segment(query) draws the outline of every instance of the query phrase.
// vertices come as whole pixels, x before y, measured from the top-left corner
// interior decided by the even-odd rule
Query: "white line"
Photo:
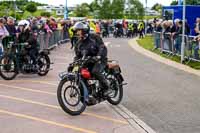
[[[112,42],[105,42],[105,44],[104,42],[105,46],[107,46]]]
[[[23,114],[12,112],[7,111],[5,110],[1,110],[0,108],[0,114],[5,114],[17,117],[18,118],[28,119],[31,120],[39,122],[44,123],[51,125],[57,126],[70,129],[81,132],[88,133],[97,133],[94,131],[90,130],[81,128],[71,125],[64,124],[52,121],[51,121],[37,117],[35,117]]]
[[[29,91],[32,92],[45,94],[52,95],[56,96],[56,93],[43,91],[31,89],[27,88],[14,86],[2,84],[0,84],[0,86],[8,87],[9,88],[13,88],[21,90]]]

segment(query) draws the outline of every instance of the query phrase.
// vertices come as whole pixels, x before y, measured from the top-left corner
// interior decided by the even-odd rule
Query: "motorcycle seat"
[[[107,64],[109,69],[112,69],[120,67],[119,66],[119,64],[115,61],[108,61],[108,63]]]

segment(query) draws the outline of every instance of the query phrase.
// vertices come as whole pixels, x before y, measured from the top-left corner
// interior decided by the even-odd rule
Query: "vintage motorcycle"
[[[44,76],[49,72],[50,68],[50,60],[49,55],[48,57],[49,51],[47,50],[43,50],[38,52],[40,53],[37,53],[36,64],[33,64],[33,61],[30,56],[24,49],[28,44],[29,43],[23,43],[17,44],[13,42],[9,42],[7,49],[3,55],[0,59],[0,75],[3,79],[7,80],[11,80],[15,78],[19,73],[26,74],[37,74],[41,76]],[[38,67],[35,67],[36,66]]]
[[[57,91],[57,95],[58,101],[62,109],[67,113],[71,115],[80,115],[86,108],[86,106],[90,106],[95,105],[106,100],[111,104],[114,105],[118,105],[121,101],[123,97],[123,85],[126,85],[122,76],[120,67],[117,62],[117,61],[112,60],[108,61],[107,65],[103,73],[106,79],[109,83],[110,88],[112,89],[112,93],[107,96],[103,95],[104,91],[101,86],[98,80],[95,79],[90,72],[88,66],[87,67],[88,62],[98,61],[99,60],[94,57],[83,57],[83,58],[75,61],[71,64],[70,65],[69,64],[68,71],[60,73],[59,75],[60,79],[60,82]]]

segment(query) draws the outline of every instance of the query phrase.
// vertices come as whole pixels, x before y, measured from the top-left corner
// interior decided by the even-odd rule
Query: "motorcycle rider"
[[[107,64],[107,49],[102,40],[101,37],[95,34],[91,34],[89,33],[90,29],[88,25],[86,23],[82,22],[78,22],[74,25],[74,29],[77,33],[79,39],[77,42],[75,49],[75,53],[76,55],[75,60],[78,59],[82,58],[84,55],[82,54],[86,54],[86,56],[96,57],[98,60],[92,66],[88,66],[91,67],[91,72],[95,79],[99,80],[99,81],[102,87],[103,90],[104,88],[104,96],[108,96],[113,91],[109,88],[109,84],[102,73],[105,68]],[[83,51],[86,51],[86,53],[83,53]]]
[[[130,35],[129,36],[129,37],[133,37],[133,33],[134,29],[133,24],[132,22],[129,22],[128,25],[129,34],[128,32],[126,33]],[[127,36],[128,36],[128,35],[127,35]]]
[[[32,60],[34,65],[33,64],[33,69],[36,70],[37,70],[36,61],[38,50],[37,45],[37,41],[31,33],[31,29],[30,28],[29,23],[19,23],[18,26],[19,26],[18,31],[19,35],[18,36],[18,43],[26,43],[27,41],[28,45],[26,47],[25,45],[25,50],[29,56],[30,56]]]

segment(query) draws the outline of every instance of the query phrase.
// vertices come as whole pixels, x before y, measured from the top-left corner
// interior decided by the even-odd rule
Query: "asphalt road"
[[[125,79],[128,84],[124,90],[124,97],[122,104],[141,119],[154,130],[159,133],[200,133],[200,103],[200,91],[199,87],[200,79],[199,77],[179,70],[157,62],[134,51],[128,44],[128,39],[119,39],[110,38],[104,39],[109,50],[109,58],[119,60],[123,73]],[[56,97],[56,90],[58,82],[58,73],[64,71],[67,67],[68,62],[72,59],[73,55],[71,50],[61,47],[53,51],[50,58],[54,61],[53,70],[45,77],[40,77],[36,75],[20,75],[13,81],[5,81],[0,78],[0,132],[7,133],[18,133],[27,132],[34,133],[40,131],[41,133],[48,132],[54,133],[69,132],[84,132],[91,131],[106,133],[106,132],[110,133],[118,127],[124,126],[121,118],[114,117],[110,117],[108,113],[110,109],[99,106],[89,108],[84,115],[74,118],[67,115],[59,109]],[[110,128],[104,128],[104,126],[108,127]]]
[[[104,39],[108,46],[109,50],[109,57],[113,59],[119,60],[120,64],[122,68],[123,74],[128,84],[125,88],[124,98],[122,104],[135,114],[154,130],[159,133],[200,133],[200,102],[200,89],[199,85],[200,81],[200,77],[190,74],[155,61],[138,53],[131,48],[128,44],[128,39],[116,39],[110,38],[108,39]]]
[[[57,95],[56,95],[58,83],[59,82],[58,75],[59,73],[67,70],[68,65],[71,61],[74,53],[69,47],[64,44],[52,51],[50,57],[54,63],[53,67],[52,65],[53,70],[49,72],[47,76],[43,77],[36,75],[25,75],[19,74],[14,80],[10,81],[6,81],[0,78],[0,133],[121,133],[123,130],[123,133],[129,133],[134,131],[134,133],[138,133],[137,131],[132,129],[127,120],[126,120],[112,108],[109,104],[103,103],[91,107],[87,107],[84,113],[79,116],[73,117],[65,113],[60,107],[57,101]]]

